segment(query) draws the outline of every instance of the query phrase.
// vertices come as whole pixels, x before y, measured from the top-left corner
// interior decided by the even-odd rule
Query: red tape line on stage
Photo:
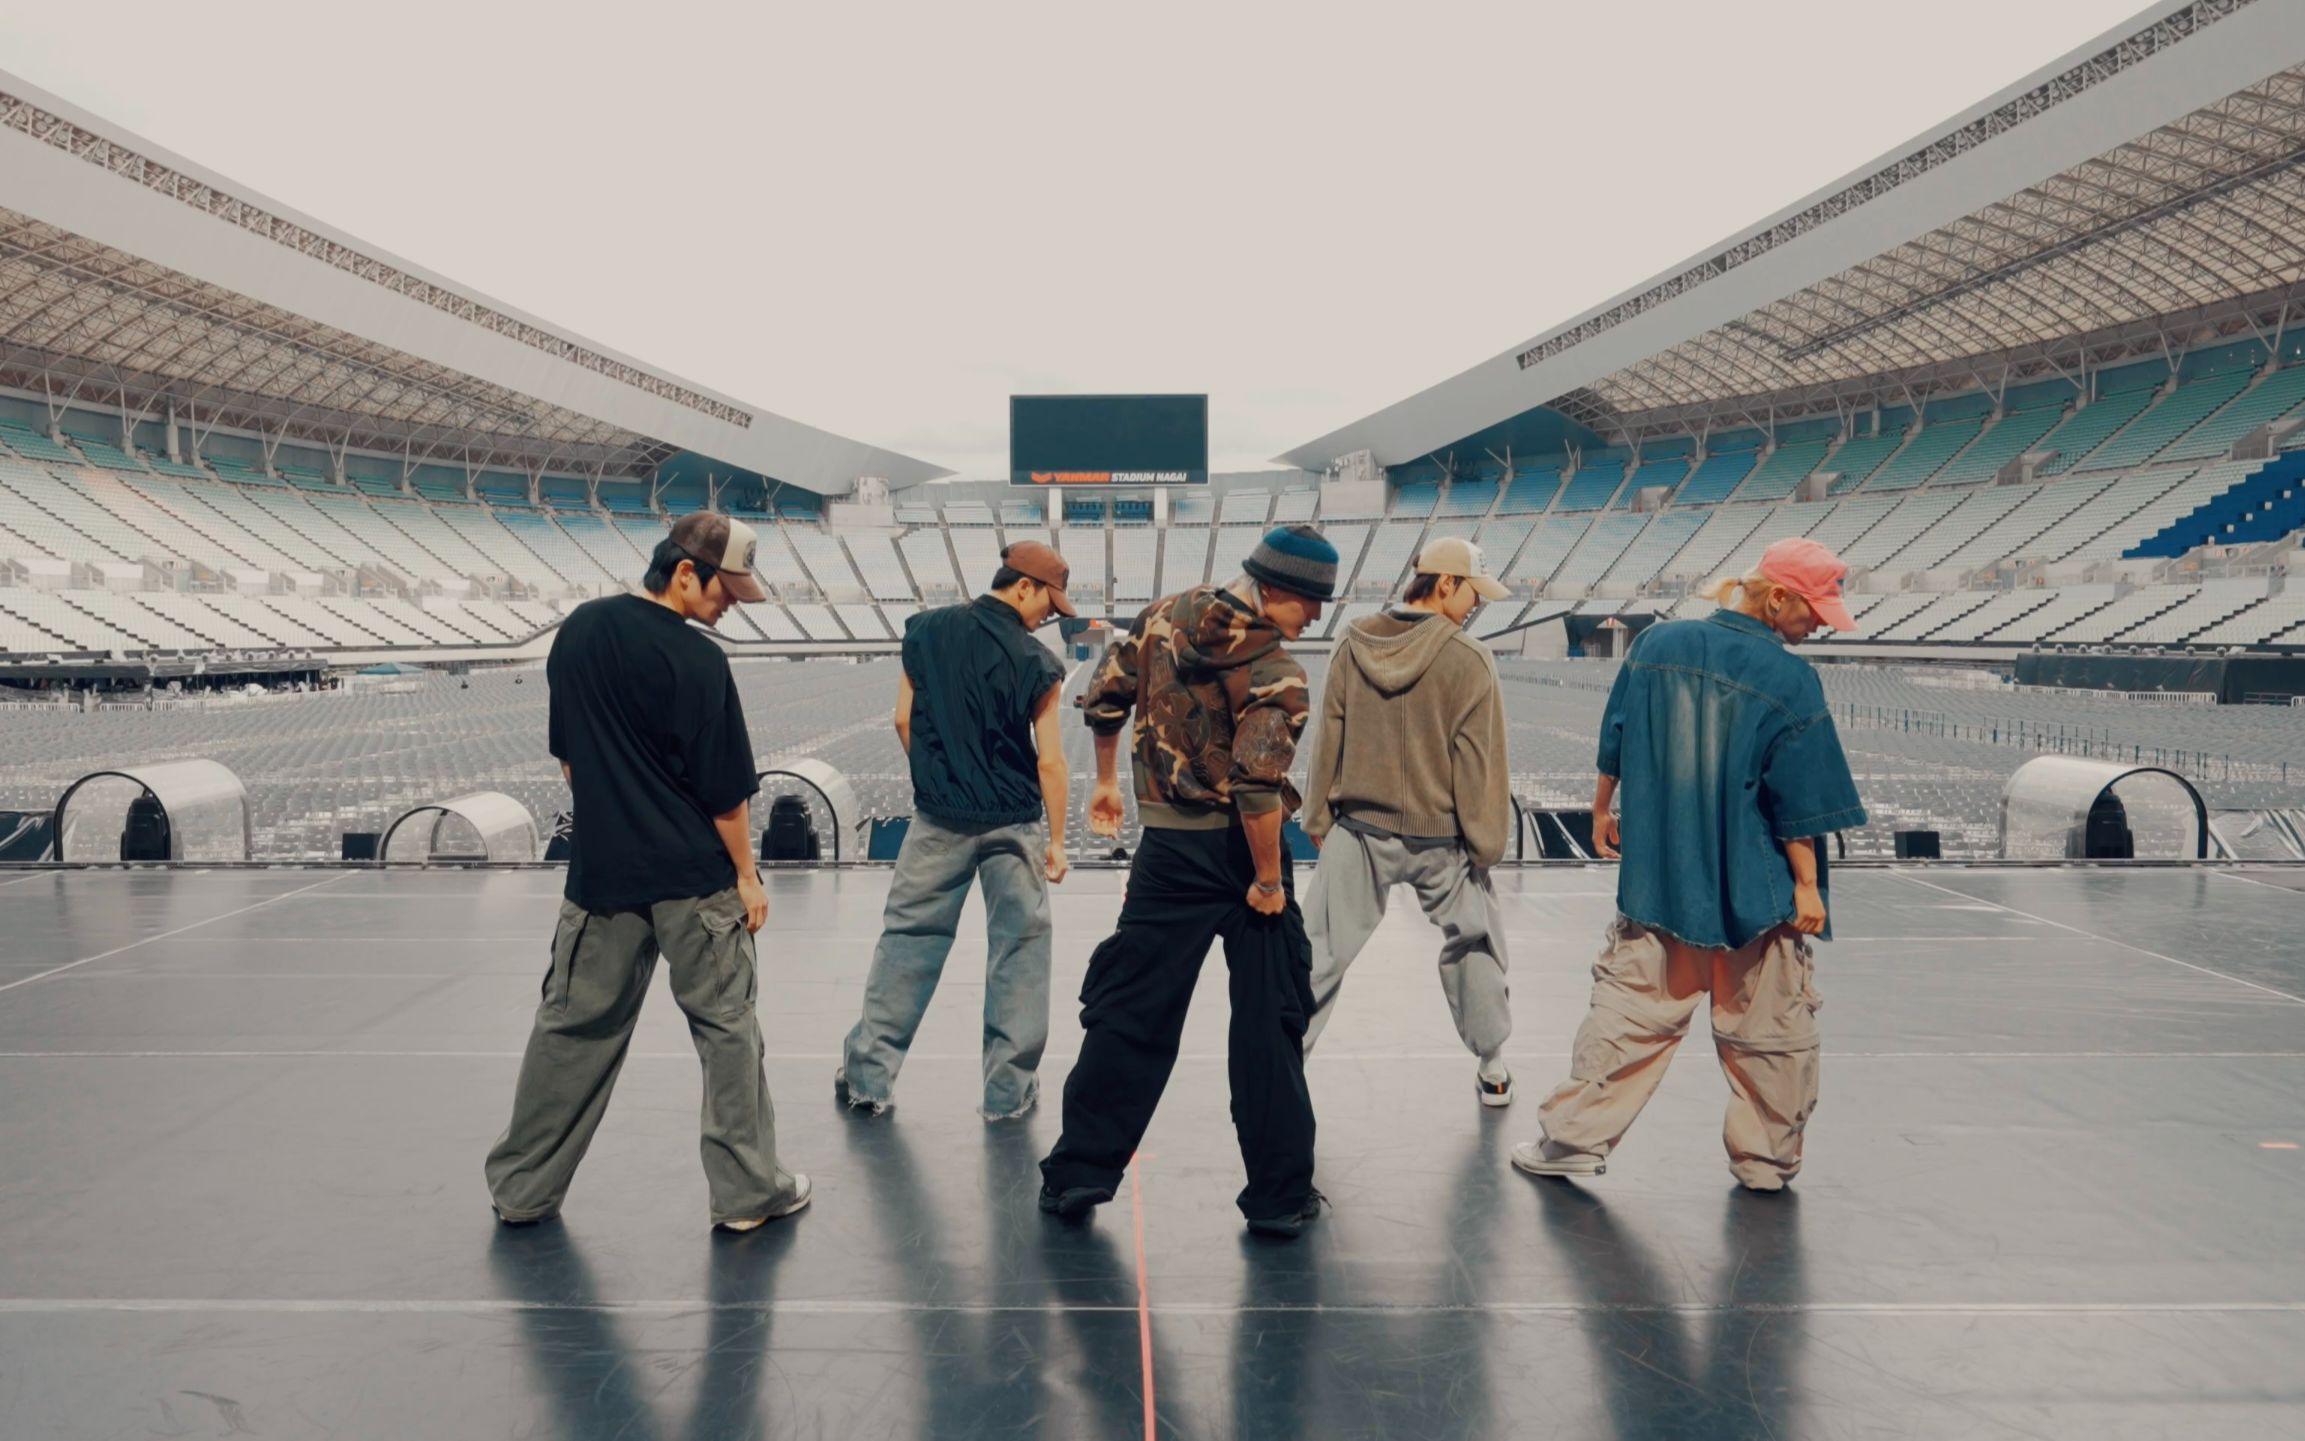
[[[1146,1441],[1156,1441],[1157,1425],[1153,1355],[1144,1231],[1142,1156],[1138,1155],[1131,1160],[1131,1193],[1134,1234],[1141,1367],[1143,1388],[1144,1430]]]

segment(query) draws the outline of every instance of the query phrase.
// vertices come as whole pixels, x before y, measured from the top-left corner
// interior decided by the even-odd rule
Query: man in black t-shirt
[[[894,726],[909,758],[916,807],[897,859],[859,1021],[847,1038],[835,1090],[854,1111],[878,1116],[890,1107],[898,1073],[940,978],[972,883],[985,891],[988,953],[982,1056],[984,1118],[997,1121],[1024,1116],[1040,1093],[1037,1072],[1049,1027],[1051,947],[1049,884],[1063,881],[1068,780],[1056,703],[1064,672],[1054,654],[1032,634],[1053,615],[1077,614],[1065,593],[1070,567],[1045,543],[1022,540],[1007,547],[987,595],[917,615],[907,625]]]
[[[755,943],[769,906],[751,853],[749,801],[759,785],[741,705],[725,654],[689,622],[712,626],[736,603],[766,598],[752,567],[757,540],[750,528],[721,514],[682,517],[652,556],[643,594],[594,599],[570,613],[556,635],[546,670],[550,687],[549,745],[574,793],[574,834],[558,928],[508,1127],[484,1167],[496,1212],[508,1225],[535,1222],[556,1213],[605,1110],[660,951],[704,1068],[702,1151],[714,1225],[741,1232],[800,1210],[812,1197],[808,1177],[780,1169],[755,1007]]]

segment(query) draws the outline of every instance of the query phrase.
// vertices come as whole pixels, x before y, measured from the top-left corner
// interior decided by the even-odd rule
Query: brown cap
[[[717,570],[729,595],[738,602],[755,603],[768,599],[754,569],[758,540],[751,526],[720,513],[698,512],[681,517],[672,527],[670,539],[693,560]]]
[[[1048,587],[1055,610],[1064,617],[1076,617],[1078,612],[1066,593],[1070,575],[1069,566],[1060,553],[1050,546],[1036,541],[1020,541],[1009,544],[1000,554],[1003,565]]]

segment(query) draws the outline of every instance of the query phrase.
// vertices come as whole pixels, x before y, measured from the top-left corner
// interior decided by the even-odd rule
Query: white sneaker
[[[1499,1107],[1510,1106],[1512,1099],[1512,1080],[1508,1069],[1499,1062],[1493,1075],[1485,1065],[1476,1072],[1476,1089],[1481,1104],[1486,1107]]]
[[[1514,1167],[1527,1174],[1552,1177],[1589,1177],[1605,1174],[1605,1162],[1602,1157],[1586,1153],[1557,1150],[1550,1141],[1540,1141],[1515,1145],[1510,1158]]]
[[[806,1208],[812,1200],[813,1190],[811,1179],[805,1173],[793,1173],[795,1188],[793,1195],[763,1216],[752,1218],[733,1219],[716,1223],[718,1229],[736,1233],[750,1232],[768,1223],[794,1214]]]

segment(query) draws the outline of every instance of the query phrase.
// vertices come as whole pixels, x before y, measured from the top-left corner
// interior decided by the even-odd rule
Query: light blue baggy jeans
[[[1010,1117],[1030,1108],[1038,1093],[1037,1069],[1047,1042],[1051,995],[1051,918],[1040,828],[1034,824],[978,826],[944,822],[916,812],[902,843],[884,913],[884,927],[868,977],[861,1018],[846,1040],[843,1062],[850,1104],[876,1107],[889,1105],[899,1071],[941,977],[972,880],[981,881],[987,906],[988,956],[984,1005],[982,1113],[989,1118]]]

